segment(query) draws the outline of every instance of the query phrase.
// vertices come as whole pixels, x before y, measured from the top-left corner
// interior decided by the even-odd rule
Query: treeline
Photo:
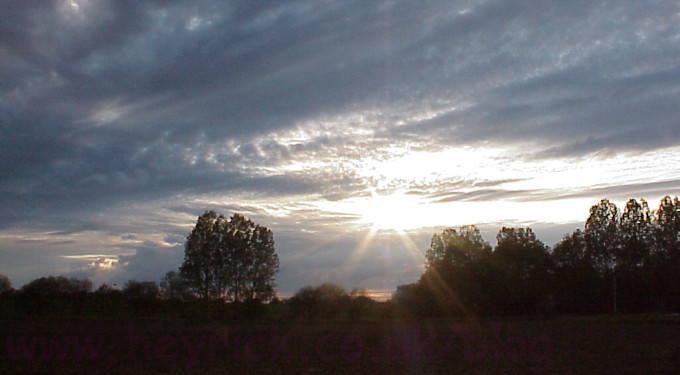
[[[646,201],[630,199],[622,210],[605,198],[591,208],[583,230],[579,229],[567,235],[551,249],[538,239],[531,228],[502,228],[496,236],[497,244],[493,249],[482,237],[476,226],[464,226],[458,229],[449,229],[434,235],[426,255],[426,270],[416,283],[399,286],[393,296],[392,302],[400,313],[414,317],[464,315],[512,315],[574,313],[636,312],[680,312],[680,201],[667,195],[661,201],[658,209],[651,212]]]
[[[389,302],[375,302],[359,290],[348,292],[338,285],[324,284],[302,288],[292,297],[283,301],[273,298],[273,275],[278,267],[271,231],[237,215],[230,220],[208,211],[198,219],[196,226],[187,239],[184,264],[176,271],[169,271],[160,282],[130,280],[121,289],[104,284],[94,290],[90,281],[60,276],[41,277],[15,290],[6,276],[0,274],[0,318],[69,317],[128,319],[141,317],[194,319],[347,320],[452,316],[501,316],[547,314],[624,312],[680,312],[680,200],[666,196],[661,200],[658,210],[651,211],[644,200],[629,199],[622,211],[606,198],[593,206],[583,228],[566,235],[551,249],[538,239],[531,228],[502,228],[497,235],[495,248],[484,240],[476,226],[465,226],[433,235],[426,257],[426,269],[417,282],[399,286]]]
[[[8,278],[0,274],[0,318],[53,317],[122,318],[144,317],[159,318],[208,319],[332,320],[361,319],[365,317],[382,315],[377,303],[356,290],[348,293],[342,287],[331,284],[303,288],[292,298],[282,302],[275,298],[275,275],[279,267],[272,231],[236,213],[229,218],[209,210],[197,219],[197,223],[185,241],[185,258],[179,269],[167,272],[160,282],[130,280],[121,289],[104,284],[93,292],[91,281],[61,276],[43,277],[30,282],[18,290],[12,289]]]
[[[174,315],[181,316],[183,312],[178,307],[177,301],[169,298],[164,298],[166,291],[162,291],[156,282],[129,280],[121,290],[104,283],[94,291],[90,279],[68,278],[64,276],[50,276],[36,279],[16,290],[10,287],[5,288],[0,295],[0,317],[13,319],[20,318],[30,318],[49,317],[116,318],[166,316]]]
[[[129,281],[120,289],[103,284],[94,291],[90,280],[57,276],[41,277],[30,282],[18,289],[13,289],[6,276],[0,274],[0,319],[49,318],[124,319],[148,318],[202,320],[206,319],[227,321],[240,319],[276,321],[355,321],[365,319],[375,320],[384,318],[390,304],[377,302],[366,296],[365,290],[357,289],[348,292],[339,285],[325,283],[315,287],[309,286],[302,288],[292,297],[282,301],[275,298],[266,303],[253,299],[243,301],[207,300],[195,295],[184,285],[179,285],[181,280],[176,271],[169,271],[159,284],[152,281]]]

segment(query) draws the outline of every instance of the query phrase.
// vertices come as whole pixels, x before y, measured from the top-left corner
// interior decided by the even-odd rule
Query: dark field
[[[0,374],[232,374],[273,373],[312,374],[541,374],[631,374],[650,373],[667,374],[680,372],[680,318],[676,315],[625,315],[621,316],[568,317],[527,320],[515,319],[474,321],[462,320],[440,320],[392,322],[322,323],[217,323],[150,320],[126,321],[46,320],[1,321]]]

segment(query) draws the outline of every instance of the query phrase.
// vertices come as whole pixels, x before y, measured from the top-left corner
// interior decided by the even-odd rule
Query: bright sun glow
[[[424,205],[420,202],[416,196],[398,193],[389,195],[381,195],[372,191],[371,197],[361,199],[356,201],[357,210],[361,215],[361,222],[370,225],[373,230],[390,230],[401,231],[413,228],[418,217],[423,213]]]

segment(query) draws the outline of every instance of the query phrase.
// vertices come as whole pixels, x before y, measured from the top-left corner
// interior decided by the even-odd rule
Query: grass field
[[[631,374],[650,373],[667,374],[680,372],[680,318],[676,315],[623,315],[615,316],[562,317],[540,319],[456,320],[430,320],[424,321],[333,323],[219,323],[150,320],[128,321],[41,320],[1,321],[0,374],[223,374],[495,374]]]

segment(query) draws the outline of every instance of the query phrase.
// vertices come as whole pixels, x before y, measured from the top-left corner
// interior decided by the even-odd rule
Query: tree
[[[680,201],[677,196],[673,199],[668,195],[662,198],[658,209],[655,213],[654,221],[655,227],[655,252],[663,263],[673,258],[680,258]]]
[[[0,274],[0,293],[4,293],[9,291],[12,290],[12,287],[10,279],[5,275],[4,274]]]
[[[586,243],[584,233],[579,228],[569,235],[565,235],[553,248],[551,256],[556,267],[561,268],[577,268],[588,265],[591,265],[590,260],[586,255]]]
[[[157,284],[152,281],[145,281],[141,282],[134,280],[129,280],[124,286],[122,290],[122,296],[127,302],[132,309],[135,315],[147,316],[151,316],[155,315],[159,308],[160,302],[158,298],[159,296],[159,289]]]
[[[220,298],[220,291],[218,285],[218,276],[222,271],[218,265],[217,258],[221,255],[219,234],[220,228],[217,215],[213,210],[200,215],[194,228],[188,237],[185,246],[185,252],[184,261],[180,268],[180,273],[182,277],[186,282],[189,288],[203,300]],[[224,217],[220,215],[220,221],[224,220]]]
[[[591,258],[588,255],[584,232],[579,229],[565,236],[553,248],[551,255],[552,260],[555,266],[555,271],[552,284],[555,295],[556,307],[559,312],[587,312],[597,310],[597,304],[592,303],[603,299],[599,295],[600,289],[596,287],[601,282]]]
[[[458,230],[450,228],[445,230],[440,234],[433,234],[430,247],[426,252],[427,268],[419,281],[419,290],[426,290],[436,306],[436,310],[432,310],[426,313],[445,315],[464,313],[471,306],[478,305],[485,294],[480,283],[482,264],[489,259],[491,252],[491,247],[482,237],[480,232],[475,225],[461,226]]]
[[[653,279],[651,250],[654,246],[654,233],[651,221],[651,215],[647,203],[642,198],[639,203],[636,199],[629,199],[621,215],[619,225],[619,243],[616,249],[616,266],[614,273],[616,284],[615,296],[617,305],[628,311],[642,311],[653,303],[653,288]]]
[[[166,273],[161,280],[159,285],[160,289],[160,296],[166,299],[184,300],[189,299],[191,295],[190,295],[186,281],[182,278],[179,272],[173,270]]]
[[[531,228],[509,228],[503,227],[497,235],[497,245],[493,253],[493,262],[499,270],[498,276],[503,282],[501,293],[497,290],[496,295],[502,312],[506,313],[521,312],[528,312],[541,308],[541,304],[547,301],[549,292],[549,282],[553,267],[547,246],[537,238]]]
[[[64,276],[49,276],[36,279],[23,286],[21,290],[23,293],[35,295],[53,295],[62,294],[85,293],[91,292],[92,286],[92,282],[88,279],[67,278]]]
[[[241,215],[234,214],[228,224],[229,235],[224,238],[226,266],[228,286],[227,295],[231,301],[256,300],[267,300],[275,296],[274,285],[275,287],[274,276],[279,268],[279,260],[274,248],[273,233],[268,228],[258,225]]]
[[[620,217],[619,230],[619,244],[616,249],[617,268],[622,272],[629,273],[641,268],[649,259],[650,249],[653,245],[653,234],[649,209],[646,201],[642,200],[639,202],[634,199],[630,199],[627,203]]]
[[[86,279],[68,278],[64,276],[50,276],[36,279],[22,286],[20,297],[22,307],[26,313],[31,314],[43,315],[45,314],[66,315],[73,314],[77,315],[81,313],[87,293],[91,292],[92,286],[91,280]]]
[[[659,208],[656,212],[654,221],[655,227],[655,245],[653,257],[654,289],[658,291],[658,300],[655,304],[665,310],[676,311],[680,311],[680,202],[677,196],[671,200],[670,196],[666,196],[661,200]]]
[[[122,294],[125,298],[133,300],[150,300],[157,299],[160,294],[158,286],[155,282],[151,281],[145,281],[141,282],[134,280],[130,280],[123,286]]]
[[[618,229],[619,211],[615,204],[606,199],[602,199],[598,204],[594,205],[590,208],[590,215],[585,224],[585,237],[588,256],[592,259],[597,270],[603,275],[611,273],[615,267],[616,259],[616,250],[618,242]]]
[[[337,315],[343,308],[348,306],[349,298],[344,288],[338,285],[331,283],[325,283],[316,287],[308,286],[300,289],[290,300],[291,309],[295,317],[306,319],[313,319],[318,317],[331,318]]]
[[[484,241],[478,228],[473,225],[459,227],[458,230],[450,228],[445,230],[440,234],[433,234],[430,247],[426,252],[427,267],[439,267],[446,269],[461,267],[491,254],[491,248],[489,244]]]
[[[95,292],[95,293],[102,294],[108,294],[112,293],[119,292],[119,291],[115,289],[111,286],[106,283],[104,283],[100,285]]]
[[[549,272],[550,264],[550,257],[547,246],[537,238],[531,228],[509,228],[503,227],[497,235],[497,245],[493,254],[495,259],[500,261],[504,269],[514,273],[522,279],[528,279],[537,275]]]
[[[208,211],[198,218],[196,225],[186,240],[184,261],[179,272],[189,288],[203,299],[226,299],[236,302],[251,300],[266,300],[274,296],[275,275],[279,267],[279,260],[274,247],[273,234],[270,230],[253,222],[241,215],[235,214],[228,220],[222,215],[218,215],[213,211]]]

